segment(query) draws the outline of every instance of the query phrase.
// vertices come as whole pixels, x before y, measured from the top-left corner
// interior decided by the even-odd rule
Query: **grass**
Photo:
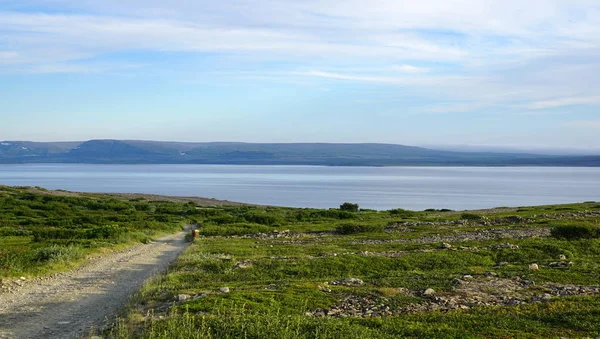
[[[102,196],[60,197],[28,193],[27,188],[1,188],[0,193],[0,275],[41,275],[70,268],[83,262],[90,252],[143,242],[159,233],[176,231],[185,223],[197,223],[201,235],[170,267],[167,273],[151,280],[132,299],[124,314],[102,335],[112,338],[427,338],[517,338],[600,337],[600,295],[590,295],[553,298],[547,302],[526,303],[516,306],[484,306],[461,310],[408,312],[403,310],[427,304],[431,299],[421,292],[431,287],[439,297],[456,295],[456,279],[468,275],[481,282],[492,272],[499,281],[521,279],[536,283],[526,291],[542,293],[552,284],[597,286],[600,281],[600,238],[589,236],[598,226],[600,204],[592,202],[577,204],[494,209],[487,211],[407,211],[399,208],[387,211],[359,210],[355,211],[249,206],[200,207],[194,204],[121,199]],[[366,317],[313,317],[318,310],[330,310],[353,298],[386,305],[392,312],[390,316]],[[477,238],[463,236],[498,229],[510,229],[516,232],[534,229],[552,229],[551,237]],[[333,283],[348,278],[360,278],[364,284],[347,286]],[[552,267],[563,257],[573,264],[563,267]],[[539,270],[529,270],[531,263],[539,264]],[[452,249],[443,248],[442,242],[451,243]],[[185,301],[178,301],[180,294],[189,296]],[[222,287],[229,287],[230,293],[219,292]]]
[[[167,232],[174,232],[182,227],[196,211],[195,206],[165,202],[153,202],[137,199],[119,199],[102,196],[74,197],[30,192],[27,188],[0,186],[0,277],[21,276],[38,276],[72,268],[82,263],[89,254],[108,249],[116,249],[136,243],[145,243],[154,237]]]
[[[352,212],[351,220],[345,215],[323,210],[254,207],[277,217],[278,225],[253,226],[264,236],[233,235],[228,227],[237,228],[244,212],[237,208],[222,208],[225,212],[240,219],[231,224],[217,224],[212,221],[198,220],[201,229],[211,230],[185,251],[171,266],[168,273],[147,284],[130,305],[126,316],[104,335],[115,338],[139,337],[144,338],[385,338],[396,337],[419,338],[489,338],[592,337],[600,335],[600,327],[595,319],[600,315],[600,299],[599,295],[555,298],[548,302],[509,306],[482,307],[465,310],[404,313],[387,317],[366,318],[356,317],[316,317],[307,315],[316,310],[334,307],[347,297],[361,296],[384,302],[393,309],[425,303],[428,299],[417,294],[407,295],[403,291],[408,290],[417,292],[432,288],[442,295],[452,292],[456,286],[454,280],[468,274],[482,280],[485,273],[492,272],[500,279],[525,279],[537,283],[533,288],[543,292],[546,284],[599,285],[600,239],[530,238],[454,242],[453,246],[469,248],[464,250],[442,250],[439,242],[417,242],[420,238],[441,235],[449,236],[479,230],[504,228],[521,229],[597,223],[597,216],[558,216],[564,214],[599,209],[596,203],[527,207],[521,211],[502,209],[489,213],[423,211],[413,212],[401,210]],[[330,282],[350,277],[363,279],[364,286],[333,286]],[[555,269],[544,266],[559,260],[561,254],[574,264],[566,269]],[[397,231],[382,226],[400,222],[411,222],[409,230]],[[183,293],[197,298],[178,303],[175,297]],[[292,237],[268,236],[284,229],[292,232]],[[504,219],[505,224],[485,225],[484,221]],[[536,272],[529,269],[530,263],[538,263],[542,268]],[[218,292],[224,285],[231,289],[230,293]],[[239,268],[239,262],[251,262],[246,268]],[[519,248],[498,246],[508,242]],[[454,225],[456,220],[468,220]]]

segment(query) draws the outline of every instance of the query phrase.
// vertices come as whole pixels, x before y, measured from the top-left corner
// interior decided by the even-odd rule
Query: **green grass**
[[[466,275],[482,276],[487,272],[495,272],[499,279],[523,278],[542,286],[547,283],[562,284],[597,285],[600,281],[600,239],[529,238],[455,242],[454,247],[465,246],[465,250],[441,250],[441,243],[420,243],[418,238],[434,235],[450,235],[484,229],[507,228],[549,227],[597,223],[597,218],[557,218],[554,214],[590,210],[600,207],[588,203],[525,208],[521,211],[499,209],[494,214],[479,210],[476,214],[432,211],[409,213],[403,210],[354,212],[351,220],[328,211],[269,208],[266,213],[275,213],[279,222],[278,226],[266,225],[271,231],[287,229],[305,236],[288,238],[227,237],[239,224],[200,223],[202,228],[210,229],[211,235],[197,240],[171,266],[168,273],[147,284],[130,306],[128,315],[119,321],[107,335],[116,338],[134,337],[151,338],[388,338],[393,337],[488,338],[593,337],[600,334],[596,318],[600,315],[600,296],[554,298],[551,302],[510,307],[484,307],[457,311],[412,313],[383,318],[322,318],[307,316],[307,312],[332,307],[348,296],[371,296],[397,308],[425,302],[425,298],[399,293],[403,289],[422,291],[430,287],[441,293],[451,292],[455,286],[454,279]],[[425,222],[405,232],[385,231],[382,226],[398,221]],[[350,277],[363,279],[363,286],[334,286],[326,283]],[[557,269],[543,266],[558,261],[561,254],[574,263],[571,268]],[[435,226],[427,222],[468,219],[468,224]],[[508,220],[506,225],[485,226],[476,222],[501,218]],[[203,297],[180,303],[172,301],[181,293]],[[527,225],[513,224],[514,216],[531,219]],[[520,248],[488,249],[508,242]],[[240,208],[223,208],[240,219]],[[532,263],[539,263],[541,270],[532,271],[527,267]],[[251,262],[251,267],[239,268],[237,262]],[[218,289],[225,285],[232,291],[223,295]],[[378,254],[401,253],[393,258]],[[381,243],[363,242],[382,239]],[[260,228],[260,232],[269,233],[267,229]]]
[[[153,202],[137,199],[121,199],[98,196],[79,197],[32,193],[27,188],[9,187],[1,186],[0,191],[0,276],[36,276],[72,268],[82,263],[89,254],[107,249],[119,248],[135,243],[144,243],[161,234],[178,230],[196,214],[195,206],[165,202]]]
[[[511,306],[478,307],[466,310],[402,313],[387,317],[366,318],[354,317],[337,318],[308,316],[313,312],[334,307],[347,298],[365,298],[386,304],[394,310],[425,303],[429,300],[420,293],[430,287],[441,296],[454,294],[457,279],[469,274],[481,280],[491,271],[500,279],[523,279],[536,283],[531,289],[543,291],[546,284],[598,285],[600,281],[600,239],[590,236],[598,226],[598,217],[583,211],[600,211],[600,203],[590,203],[498,209],[486,211],[407,211],[400,208],[388,211],[361,210],[354,212],[332,209],[327,210],[250,206],[201,207],[191,204],[120,199],[100,196],[66,197],[30,193],[24,188],[0,188],[0,276],[41,275],[73,267],[83,262],[89,253],[145,241],[159,234],[179,230],[184,223],[197,223],[201,235],[170,267],[168,272],[151,280],[133,298],[124,315],[103,335],[114,338],[428,338],[540,338],[600,336],[600,299],[599,295],[555,298],[548,302]],[[551,228],[553,237],[536,238],[450,241],[453,249],[444,249],[439,238],[500,228],[523,230],[530,228]],[[364,285],[340,286],[332,283],[344,278],[360,278]],[[557,268],[549,267],[563,256],[573,265]],[[182,302],[176,301],[179,294],[197,296]],[[529,270],[531,263],[539,264],[540,270]],[[228,287],[231,293],[220,293],[221,287]],[[498,247],[509,242],[513,247]]]

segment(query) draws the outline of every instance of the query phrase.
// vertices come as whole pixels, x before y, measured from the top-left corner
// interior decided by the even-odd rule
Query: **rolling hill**
[[[250,143],[228,142],[192,143],[174,142],[117,140],[91,140],[83,142],[44,142],[6,141],[0,142],[0,163],[72,163],[137,164],[229,164],[262,165],[315,165],[338,166],[400,166],[404,165],[461,166],[600,166],[600,156],[561,156],[513,153],[475,152],[457,152],[391,144],[361,143],[354,144],[332,143]]]

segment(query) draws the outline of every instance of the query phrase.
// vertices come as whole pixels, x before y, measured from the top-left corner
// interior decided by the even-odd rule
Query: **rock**
[[[230,292],[230,288],[228,287],[221,287],[220,290],[221,293],[228,293]]]
[[[551,299],[552,297],[552,295],[547,293],[544,293],[541,297],[542,300],[547,301]]]
[[[535,264],[530,264],[529,267],[530,270],[534,270],[535,271],[539,270],[539,266],[538,265],[534,263]]]
[[[567,259],[567,258],[564,254],[560,254],[558,258],[558,259],[562,261]]]
[[[486,272],[484,275],[487,277],[497,277],[498,275],[497,273],[493,272]]]
[[[358,278],[344,278],[346,279],[337,280],[330,283],[332,285],[339,285],[350,286],[363,285],[364,283],[364,281]]]
[[[444,249],[451,249],[454,247],[451,244],[447,243],[442,243],[441,248]]]
[[[23,281],[27,280],[26,277],[22,277],[24,276],[20,277],[20,280],[24,280]]]
[[[472,280],[473,278],[473,276],[471,275],[464,275],[463,278],[463,280]]]
[[[178,302],[182,302],[187,300],[191,298],[191,296],[187,294],[179,294],[176,299],[177,299]]]
[[[430,288],[426,289],[423,293],[423,295],[430,296],[435,294],[437,292],[433,289]]]
[[[495,264],[497,265],[495,266],[506,266],[510,264],[507,262],[499,262]]]
[[[235,266],[237,268],[243,269],[250,268],[253,266],[251,262],[246,260],[245,261],[241,261],[236,263]]]

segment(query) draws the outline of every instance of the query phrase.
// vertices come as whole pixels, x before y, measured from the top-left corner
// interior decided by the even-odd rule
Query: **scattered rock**
[[[564,254],[560,254],[558,258],[559,260],[563,261],[567,259],[567,258]]]
[[[423,295],[428,296],[434,295],[437,292],[433,289],[430,288],[426,289],[423,293]]]
[[[221,293],[230,293],[230,288],[228,287],[222,287],[219,289]]]
[[[534,263],[529,265],[529,269],[532,270],[536,271],[539,270],[539,266],[536,264]]]
[[[179,294],[176,299],[179,302],[183,302],[191,298],[191,296],[187,294]]]
[[[441,248],[444,249],[451,249],[454,247],[451,244],[447,243],[442,243]]]
[[[329,284],[334,285],[353,286],[359,286],[364,284],[364,281],[358,278],[346,278],[339,280],[333,281]]]
[[[432,288],[425,291],[404,291],[408,295],[418,297],[428,295],[422,302],[405,305],[394,309],[388,299],[375,296],[359,296],[355,295],[346,297],[336,305],[327,310],[319,309],[306,314],[315,317],[332,317],[336,318],[347,317],[369,318],[390,316],[417,312],[436,311],[465,310],[473,308],[491,306],[515,306],[535,302],[544,302],[556,297],[566,296],[600,294],[600,286],[554,285],[542,285],[535,289],[531,289],[534,283],[518,277],[511,279],[503,279],[495,278],[479,279],[475,278],[467,283],[456,285],[453,291],[447,291],[438,295]],[[544,290],[544,294],[538,294],[540,289]]]
[[[251,268],[253,266],[251,261],[247,260],[243,260],[245,261],[240,261],[235,264],[236,269],[237,268],[244,269]]]
[[[473,278],[473,276],[471,275],[464,275],[462,279],[465,280],[472,280]]]

